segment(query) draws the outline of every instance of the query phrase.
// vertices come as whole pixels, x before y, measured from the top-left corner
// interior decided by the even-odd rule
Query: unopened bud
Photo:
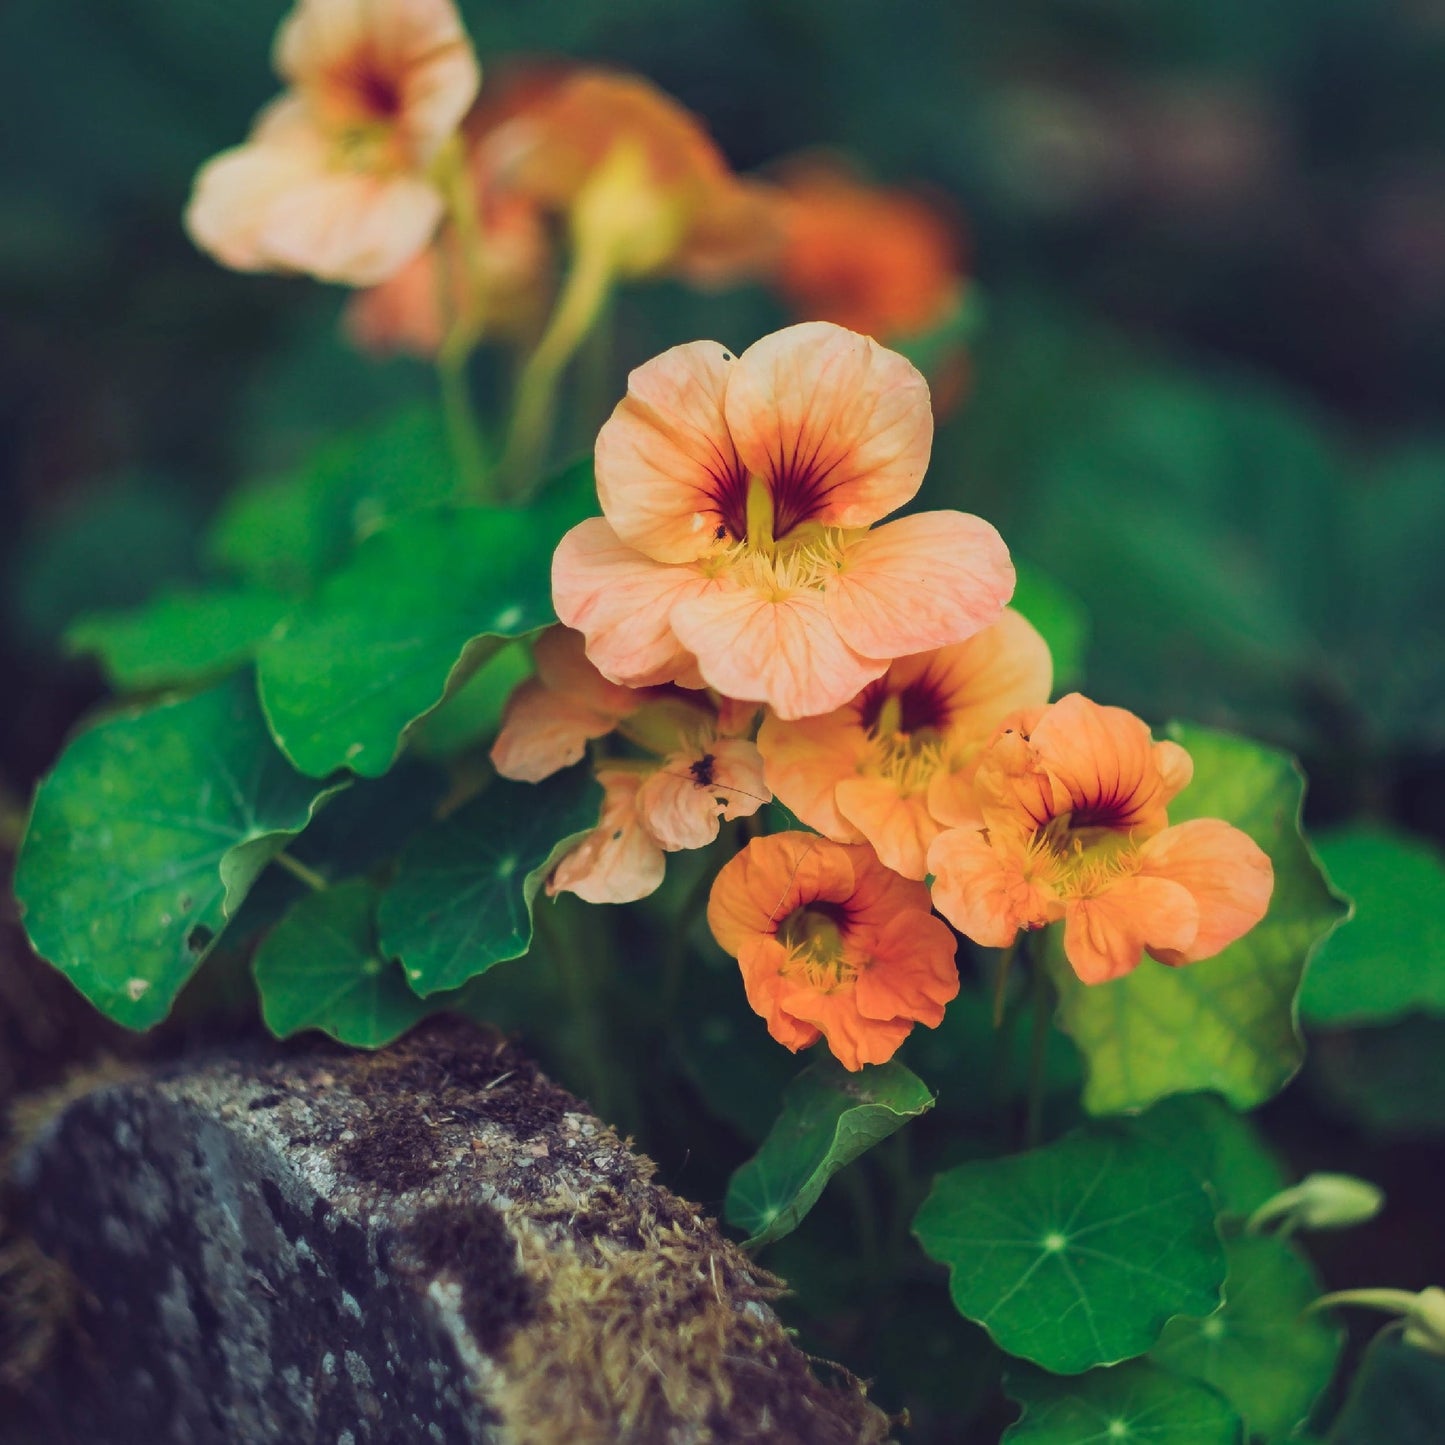
[[[1343,1305],[1352,1305],[1377,1310],[1397,1316],[1403,1324],[1403,1338],[1406,1343],[1436,1355],[1445,1356],[1445,1290],[1432,1286],[1424,1289],[1417,1294],[1397,1289],[1363,1289],[1342,1291],[1322,1296],[1307,1307],[1311,1311]]]
[[[1267,1225],[1277,1222],[1281,1231],[1342,1228],[1366,1222],[1378,1214],[1384,1203],[1383,1191],[1370,1182],[1347,1175],[1330,1173],[1312,1173],[1296,1185],[1271,1197],[1251,1215],[1246,1225],[1246,1233],[1259,1234]]]

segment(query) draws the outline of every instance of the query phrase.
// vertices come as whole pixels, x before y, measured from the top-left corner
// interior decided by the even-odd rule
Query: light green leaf
[[[967,1163],[940,1175],[914,1221],[914,1232],[928,1256],[951,1268],[950,1293],[959,1312],[983,1326],[1002,1349],[1057,1373],[1071,1374],[1145,1353],[1174,1314],[1205,1315],[1217,1308],[1225,1266],[1212,1200],[1185,1165],[1122,1123],[1090,1124],[1041,1149],[1012,1157]]]
[[[784,1089],[781,1112],[756,1155],[732,1174],[723,1211],[727,1221],[749,1233],[748,1247],[772,1242],[791,1232],[815,1204],[829,1180],[841,1169],[932,1106],[935,1100],[923,1082],[897,1061],[851,1073],[830,1057],[808,1066]]]
[[[335,791],[295,772],[272,744],[259,711],[250,674],[242,674],[193,697],[109,718],[74,739],[38,792],[15,879],[30,941],[104,1013],[127,1027],[143,1029],[161,1020],[265,865],[307,826],[317,807]]]
[[[1307,1022],[1325,1026],[1392,1021],[1414,1010],[1445,1013],[1445,856],[1426,840],[1388,829],[1367,825],[1337,829],[1314,837],[1315,847],[1335,887],[1354,900],[1355,914],[1320,947],[1307,972],[1300,997],[1300,1009]]]
[[[1022,1416],[1003,1436],[1002,1445],[1141,1445],[1243,1445],[1243,1423],[1227,1401],[1209,1387],[1184,1382],[1142,1361],[1132,1361],[1065,1379],[1021,1366],[1010,1366],[1004,1381],[1005,1394],[1024,1407]]]
[[[426,715],[417,726],[412,737],[412,744],[416,751],[432,757],[448,757],[488,739],[496,733],[507,701],[518,684],[533,673],[532,661],[525,642],[506,644],[434,711]]]
[[[214,677],[233,670],[251,656],[258,644],[289,609],[289,603],[272,593],[249,589],[165,592],[136,610],[85,615],[69,628],[64,641],[72,653],[97,653],[108,679],[120,691],[142,691]]]
[[[1032,623],[1048,644],[1053,660],[1054,695],[1066,692],[1082,678],[1090,628],[1088,613],[1083,604],[1073,593],[1036,568],[1015,558],[1016,588],[1010,605]]]
[[[375,940],[374,915],[377,893],[370,883],[359,878],[303,897],[268,935],[252,960],[266,1026],[280,1039],[315,1028],[348,1045],[375,1049],[391,1042],[436,1008],[437,1004],[418,998],[407,986],[397,962],[381,957]]]
[[[1294,1075],[1303,1057],[1293,1003],[1306,960],[1349,909],[1330,889],[1298,828],[1304,781],[1292,759],[1281,752],[1228,734],[1177,724],[1168,730],[1194,757],[1194,780],[1169,808],[1171,824],[1199,817],[1221,817],[1249,834],[1271,857],[1276,878],[1269,913],[1255,929],[1216,957],[1175,969],[1147,959],[1125,978],[1085,987],[1066,964],[1059,939],[1051,935],[1046,953],[1060,996],[1060,1021],[1085,1056],[1089,1072],[1083,1102],[1091,1114],[1136,1110],[1172,1093],[1214,1090],[1239,1109],[1250,1109],[1272,1096]]]
[[[1226,1243],[1228,1270],[1223,1308],[1204,1319],[1176,1319],[1169,1323],[1149,1359],[1172,1372],[1209,1384],[1229,1400],[1254,1434],[1270,1441],[1286,1439],[1306,1417],[1318,1396],[1332,1378],[1341,1341],[1340,1331],[1325,1317],[1301,1313],[1322,1290],[1311,1266],[1287,1240],[1272,1236],[1240,1237]]]
[[[420,513],[402,520],[362,542],[347,565],[324,583],[314,600],[276,628],[259,653],[261,699],[277,743],[301,771],[320,777],[342,766],[367,776],[380,776],[394,763],[409,729],[460,685],[501,645],[497,639],[522,636],[551,622],[550,559],[557,537],[526,512],[474,508]]]
[[[422,997],[456,987],[501,961],[526,954],[532,938],[532,904],[539,886],[564,851],[598,823],[603,792],[585,762],[534,785],[496,779],[485,792],[449,817],[419,834],[403,854],[396,877],[381,899],[378,929],[385,954],[402,959],[410,987]]]

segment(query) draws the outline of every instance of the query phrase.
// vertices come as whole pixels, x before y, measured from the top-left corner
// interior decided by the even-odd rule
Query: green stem
[[[470,398],[467,371],[470,346],[452,344],[459,334],[455,329],[438,354],[437,369],[443,408],[450,447],[466,492],[478,501],[489,502],[494,499],[487,475],[484,446]]]
[[[557,904],[543,904],[536,907],[534,915],[535,933],[550,955],[575,1029],[576,1059],[583,1093],[601,1118],[615,1119],[612,1077],[598,1031],[601,1011],[592,972],[561,920]]]
[[[283,851],[274,855],[272,860],[314,891],[325,892],[330,885],[322,875]]]
[[[1036,950],[1029,952],[1028,961],[1030,972],[1032,1025],[1027,1100],[1026,1143],[1028,1148],[1035,1148],[1041,1140],[1043,1107],[1046,1091],[1046,1071],[1047,1047],[1053,1012],[1053,990],[1042,960]]]

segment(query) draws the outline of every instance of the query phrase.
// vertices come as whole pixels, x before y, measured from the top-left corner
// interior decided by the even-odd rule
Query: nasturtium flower
[[[953,934],[931,911],[927,888],[884,867],[869,847],[841,845],[811,834],[789,832],[754,839],[720,871],[711,893],[707,920],[719,945],[739,961],[749,1006],[766,1021],[770,1036],[794,1052],[825,1038],[833,1055],[850,1071],[889,1060],[917,1022],[936,1027],[959,988]]]
[[[1218,819],[1197,819],[1170,827],[1166,807],[1192,778],[1192,760],[1180,745],[1152,739],[1147,725],[1131,713],[1072,694],[1047,707],[1023,711],[1004,722],[980,759],[973,780],[983,826],[950,829],[934,839],[927,856],[936,908],[960,931],[984,946],[1006,947],[1019,931],[1064,920],[1064,950],[1076,974],[1087,984],[1103,983],[1134,970],[1145,954],[1174,967],[1211,957],[1247,932],[1266,914],[1274,875],[1269,858],[1245,833]]]
[[[1045,704],[1051,688],[1052,662],[1046,642],[1020,614],[1007,609],[999,621],[966,641],[931,652],[900,658],[852,700],[825,716],[788,721],[769,715],[757,739],[771,791],[803,822],[839,843],[869,842],[886,866],[909,878],[924,879],[928,846],[947,827],[982,825],[972,786],[972,765],[1003,719],[1019,709]]]
[[[452,0],[300,0],[278,30],[274,66],[290,88],[259,115],[249,141],[212,159],[198,172],[185,225],[197,244],[234,269],[294,271],[353,285],[372,285],[394,274],[424,247],[441,221],[445,201],[433,171],[438,155],[454,133],[479,89],[479,68]]]
[[[804,323],[763,338],[736,359],[716,342],[694,342],[669,350],[630,374],[628,392],[597,437],[596,472],[603,517],[581,523],[563,538],[553,559],[553,597],[559,618],[586,636],[588,656],[607,678],[637,687],[671,680],[766,704],[784,720],[829,713],[855,696],[896,658],[961,642],[997,621],[1014,588],[1014,569],[998,531],[977,517],[953,511],[923,513],[872,526],[917,493],[931,450],[932,420],[926,381],[908,361],[871,340],[827,323]]]

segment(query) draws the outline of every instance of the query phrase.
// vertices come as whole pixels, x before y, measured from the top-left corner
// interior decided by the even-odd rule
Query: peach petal
[[[720,820],[751,816],[770,799],[763,777],[761,758],[751,741],[721,740],[689,752],[673,754],[644,783],[637,796],[637,811],[646,828],[666,851],[702,848],[719,836]]]
[[[955,960],[957,941],[948,926],[930,913],[909,911],[896,915],[872,942],[873,962],[859,974],[854,991],[858,1013],[869,1020],[908,1018],[935,1028],[942,1020],[946,1005],[958,995],[960,984]]]
[[[563,537],[554,554],[552,576],[554,606],[560,621],[584,634],[588,657],[608,680],[634,687],[659,684],[684,675],[693,664],[691,656],[671,627],[669,618],[678,600],[707,591],[711,584],[691,568],[661,565],[622,542],[605,519],[593,518],[578,524]]]
[[[1017,868],[1010,868],[979,830],[956,829],[943,832],[930,846],[926,860],[928,871],[936,876],[932,888],[933,905],[954,927],[981,946],[1001,948],[1012,944],[1019,928],[1027,925],[1040,910],[1031,907],[1027,898],[1020,899],[1020,881]]]
[[[1254,927],[1267,913],[1273,887],[1273,870],[1270,858],[1242,831],[1218,819],[1197,819],[1167,828],[1147,841],[1140,851],[1141,875],[1167,879],[1185,888],[1193,896],[1199,913],[1198,929],[1192,941],[1183,947],[1170,947],[1152,940],[1148,951],[1161,962],[1174,967],[1212,957]]]
[[[788,958],[787,950],[772,937],[754,937],[743,944],[738,957],[748,1004],[766,1022],[770,1036],[794,1053],[816,1043],[822,1036],[818,1028],[787,1013],[779,1004],[779,993],[787,986],[781,971]]]
[[[922,880],[927,872],[926,860],[928,847],[943,829],[930,815],[926,795],[902,796],[894,783],[882,777],[850,777],[839,781],[835,790],[837,810],[871,845],[884,865],[906,878]]]
[[[1052,686],[1053,663],[1048,645],[1030,622],[1012,608],[1005,608],[998,621],[961,643],[944,648],[931,655],[927,671],[948,712],[947,730],[951,738],[986,743],[1002,720],[1018,710],[1046,705]]]
[[[546,687],[598,712],[622,718],[637,710],[649,699],[647,694],[612,682],[602,676],[586,655],[585,639],[577,630],[561,626],[553,626],[544,630],[531,645],[538,677]]]
[[[780,1008],[790,1015],[818,1029],[826,1040],[830,1051],[845,1068],[855,1072],[867,1064],[882,1064],[890,1060],[912,1030],[915,1020],[906,1017],[878,1020],[866,1018],[858,1012],[853,989],[841,989],[831,995],[794,987],[781,989],[777,995]]]
[[[1146,947],[1175,951],[1188,948],[1198,929],[1199,909],[1192,895],[1179,884],[1157,876],[1134,875],[1122,878],[1103,891],[1090,897],[1071,899],[1066,906],[1064,946],[1069,963],[1082,982],[1090,985],[1106,982],[1131,972],[1141,961]]]
[[[873,530],[848,547],[841,569],[826,582],[827,612],[847,645],[864,656],[892,659],[961,642],[997,622],[1014,588],[1014,570],[1004,541],[990,524],[967,514],[945,511],[912,515]]]
[[[730,353],[717,342],[699,341],[672,348],[630,373],[627,392],[597,436],[596,471],[599,498],[606,518],[623,541],[661,562],[690,562],[717,548],[719,526],[740,530],[745,511],[746,479],[723,418],[723,398],[734,362]]]
[[[861,843],[863,834],[838,810],[835,793],[839,780],[856,775],[869,750],[866,733],[857,725],[853,709],[845,707],[820,717],[784,721],[771,712],[766,714],[758,735],[758,747],[763,757],[766,779],[775,796],[803,822],[838,843]]]
[[[549,689],[537,678],[523,682],[508,701],[500,731],[489,756],[501,776],[521,781],[537,782],[582,759],[589,740],[607,735],[616,726],[616,718]]]
[[[708,923],[719,946],[735,958],[749,938],[774,934],[779,924],[798,907],[820,899],[842,903],[855,892],[854,851],[804,833],[790,831],[755,839],[723,867],[713,885],[708,906]]]
[[[975,785],[977,762],[976,758],[963,768],[952,772],[935,775],[929,782],[926,796],[928,812],[943,828],[980,828],[984,826],[983,810]]]
[[[1165,739],[1153,745],[1153,761],[1161,780],[1161,801],[1166,804],[1185,788],[1192,779],[1194,768],[1193,759],[1181,745]]]
[[[682,646],[694,655],[708,685],[731,697],[767,703],[780,717],[789,720],[833,711],[885,670],[888,663],[859,656],[842,641],[819,593],[798,591],[776,599],[721,581],[708,593],[696,589],[672,607],[671,624]]]
[[[758,341],[739,358],[729,380],[725,403],[727,422],[738,453],[748,471],[766,479],[774,495],[776,536],[803,522],[843,528],[867,527],[911,499],[919,488],[931,451],[933,423],[926,381],[911,363],[867,338],[827,322],[809,322],[783,329]]]
[[[605,791],[600,824],[561,860],[545,886],[549,896],[567,890],[592,903],[627,903],[646,897],[656,890],[664,878],[665,860],[663,852],[641,824],[636,812],[636,796],[643,779],[637,774],[598,771],[598,779]]]

